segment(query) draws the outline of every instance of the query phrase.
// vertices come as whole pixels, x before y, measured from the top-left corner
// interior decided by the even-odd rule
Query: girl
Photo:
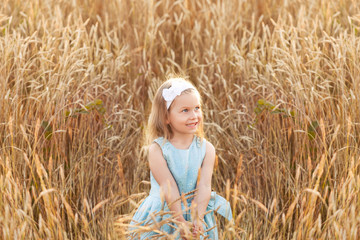
[[[211,191],[211,181],[215,157],[215,150],[212,144],[203,138],[203,121],[200,94],[191,83],[181,78],[172,78],[162,84],[155,95],[148,124],[149,136],[153,141],[149,148],[148,158],[150,167],[151,190],[149,195],[140,205],[131,222],[131,239],[149,239],[157,237],[174,235],[178,240],[180,236],[176,226],[180,226],[180,235],[184,239],[191,229],[193,235],[206,236],[210,239],[218,239],[218,233],[213,212],[214,210],[228,219],[232,219],[230,204],[222,197]]]

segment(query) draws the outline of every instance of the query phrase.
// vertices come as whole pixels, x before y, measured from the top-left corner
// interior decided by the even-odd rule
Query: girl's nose
[[[191,118],[196,118],[197,115],[195,111],[191,111]]]

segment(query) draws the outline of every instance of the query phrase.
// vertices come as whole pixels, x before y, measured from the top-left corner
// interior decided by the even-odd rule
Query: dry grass
[[[129,217],[149,189],[149,174],[144,146],[144,129],[154,91],[170,72],[187,74],[199,89],[204,99],[206,136],[217,149],[218,160],[213,179],[213,188],[232,202],[235,223],[226,223],[219,217],[221,239],[360,239],[360,150],[360,103],[358,95],[360,88],[360,5],[358,1],[342,0],[296,1],[251,0],[245,1],[215,0],[181,1],[79,0],[39,1],[2,0],[0,6],[0,149],[0,239],[123,239]]]

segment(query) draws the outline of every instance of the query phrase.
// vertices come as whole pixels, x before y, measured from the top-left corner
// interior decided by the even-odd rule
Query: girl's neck
[[[191,144],[195,136],[196,135],[187,135],[183,136],[174,136],[170,139],[169,140],[171,144],[177,148],[182,149],[188,149],[188,148]]]

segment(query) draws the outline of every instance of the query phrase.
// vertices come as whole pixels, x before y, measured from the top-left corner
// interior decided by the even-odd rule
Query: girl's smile
[[[188,127],[193,128],[197,127],[198,123],[199,122],[194,122],[196,123],[187,124]]]

